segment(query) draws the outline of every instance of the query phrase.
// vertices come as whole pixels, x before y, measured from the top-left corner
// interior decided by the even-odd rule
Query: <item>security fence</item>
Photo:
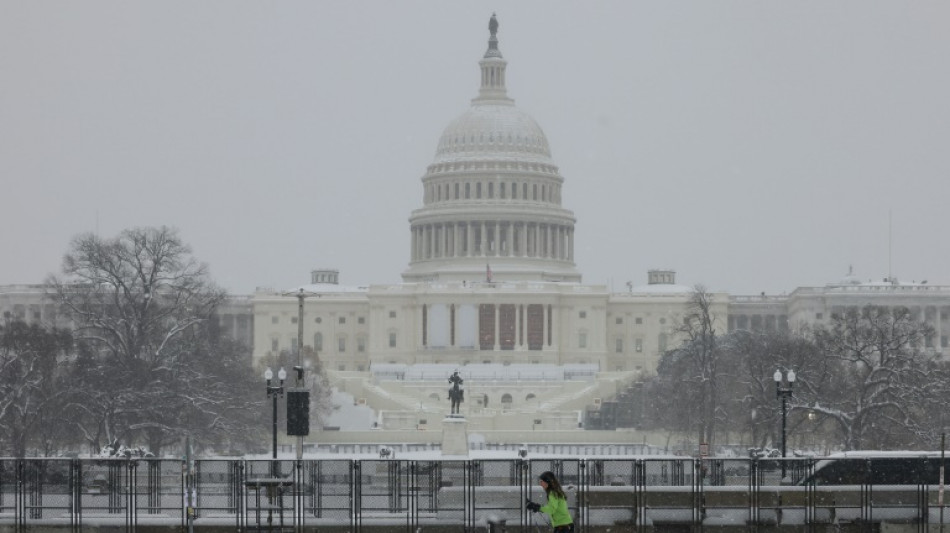
[[[466,531],[535,530],[546,526],[543,516],[524,511],[525,500],[545,501],[537,480],[541,472],[552,470],[566,488],[577,531],[688,531],[724,529],[822,531],[830,528],[877,532],[884,522],[911,531],[925,531],[933,524],[946,524],[939,464],[931,457],[902,458],[898,461],[870,458],[830,460],[803,459],[581,458],[536,457],[527,459],[429,460],[379,459],[278,460],[214,459],[195,460],[190,476],[185,461],[161,459],[0,459],[0,531],[65,530],[184,531],[190,526],[197,531],[406,531]]]

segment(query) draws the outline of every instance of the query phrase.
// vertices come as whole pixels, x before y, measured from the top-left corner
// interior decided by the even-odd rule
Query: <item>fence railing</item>
[[[196,459],[189,477],[185,461],[161,459],[0,459],[0,530],[62,529],[76,532],[95,526],[131,531],[159,526],[183,531],[190,521],[200,531],[313,531],[326,528],[354,532],[377,530],[416,532],[428,528],[472,531],[491,530],[494,524],[509,529],[534,528],[545,523],[541,516],[524,511],[525,500],[545,501],[536,479],[543,471],[553,471],[566,488],[577,531],[654,531],[666,527],[738,527],[763,531],[793,527],[800,531],[817,531],[845,524],[870,531],[885,522],[920,531],[945,522],[942,484],[936,483],[932,459],[906,459],[899,474],[884,471],[895,466],[866,459],[837,459],[835,478],[828,478],[829,462],[811,459],[577,458],[542,457],[525,459],[431,460],[375,459],[276,460]]]

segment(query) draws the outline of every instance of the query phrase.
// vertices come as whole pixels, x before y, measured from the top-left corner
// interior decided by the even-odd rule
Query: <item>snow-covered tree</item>
[[[816,342],[828,360],[829,368],[813,382],[813,389],[801,394],[811,410],[834,422],[840,432],[843,445],[848,449],[900,447],[920,444],[920,438],[927,433],[928,417],[922,407],[930,396],[926,390],[939,385],[932,380],[933,357],[922,349],[926,338],[933,333],[931,327],[914,319],[909,309],[901,307],[864,306],[833,315],[830,326],[816,331]]]
[[[207,267],[196,260],[173,228],[131,228],[108,240],[90,233],[75,237],[63,259],[63,277],[51,277],[54,295],[74,323],[74,336],[85,350],[77,357],[74,376],[79,390],[72,403],[73,421],[93,450],[117,439],[124,445],[145,445],[154,452],[188,434],[200,438],[204,435],[248,430],[244,423],[235,428],[230,424],[261,399],[245,381],[252,378],[249,356],[215,337],[209,324],[216,309],[227,295],[211,281]]]
[[[805,331],[792,332],[783,330],[753,332],[742,330],[724,335],[721,343],[723,350],[731,354],[730,358],[735,360],[736,376],[729,388],[733,401],[730,405],[736,408],[731,417],[734,429],[742,428],[748,435],[750,444],[755,447],[777,446],[781,438],[781,414],[773,374],[778,369],[792,369],[798,374],[789,406],[788,431],[790,436],[807,429],[813,432],[817,425],[807,416],[809,412],[801,398],[813,396],[815,385],[827,371],[827,361]]]
[[[68,390],[68,380],[64,379],[63,363],[71,351],[72,341],[68,332],[55,329],[50,330],[38,324],[28,325],[20,320],[0,325],[0,449],[17,457],[22,457],[29,453],[49,454],[56,450],[62,436],[59,432],[63,426],[60,417]]]
[[[664,353],[658,365],[658,382],[654,390],[663,397],[664,410],[659,414],[671,430],[695,433],[700,442],[713,443],[719,424],[725,421],[727,415],[723,410],[721,393],[724,367],[723,354],[720,348],[717,324],[713,311],[713,296],[703,286],[696,286],[690,298],[686,313],[678,330],[684,341],[681,345]]]

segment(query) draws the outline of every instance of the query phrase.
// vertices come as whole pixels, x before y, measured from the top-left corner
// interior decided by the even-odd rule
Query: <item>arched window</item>
[[[535,398],[536,396],[536,395],[532,393],[528,393],[526,396],[525,400],[528,401],[529,401]]]
[[[512,397],[510,394],[506,393],[506,394],[502,395],[501,400],[502,408],[505,410],[510,409],[513,401]]]

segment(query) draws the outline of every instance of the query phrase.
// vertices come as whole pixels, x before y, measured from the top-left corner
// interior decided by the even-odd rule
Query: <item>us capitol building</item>
[[[467,416],[470,432],[536,429],[576,432],[584,426],[583,413],[612,398],[645,375],[652,374],[662,353],[681,342],[676,330],[686,312],[692,288],[677,284],[673,270],[648,271],[644,284],[614,294],[603,285],[585,285],[574,261],[575,216],[562,200],[565,181],[553,159],[547,139],[537,121],[516,107],[506,90],[506,62],[498,46],[496,19],[492,17],[487,51],[479,62],[480,88],[469,109],[450,122],[439,139],[434,158],[422,177],[423,203],[409,216],[409,263],[400,285],[347,286],[340,284],[340,273],[333,269],[313,270],[310,284],[283,290],[259,289],[253,296],[233,298],[219,313],[220,327],[253,346],[253,356],[260,365],[295,365],[301,325],[305,366],[320,360],[333,385],[376,412],[375,428],[397,430],[438,429],[449,408],[447,379],[457,368],[464,379],[465,399],[460,411]],[[865,305],[906,306],[937,329],[926,348],[945,356],[950,352],[950,288],[919,283],[859,280],[850,276],[822,287],[801,287],[784,296],[712,294],[713,312],[719,331],[791,329],[825,321],[844,308]],[[43,297],[43,286],[0,286],[0,312],[5,319],[49,320],[56,312]]]

